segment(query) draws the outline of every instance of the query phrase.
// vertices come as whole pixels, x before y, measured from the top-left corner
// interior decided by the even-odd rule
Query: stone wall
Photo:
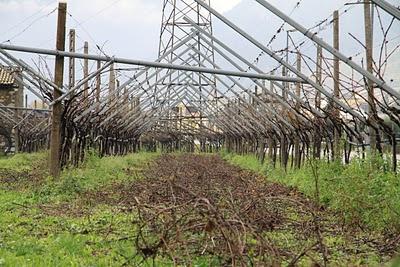
[[[17,104],[23,103],[23,90],[19,90],[19,88],[1,88],[0,86],[0,104],[7,106],[11,106],[13,107],[20,106]]]
[[[5,106],[14,107],[23,107],[24,103],[24,96],[23,85],[15,82],[13,85],[8,85],[0,84],[0,104]],[[12,130],[12,125],[4,121],[0,120],[0,153],[4,151],[6,148],[11,149],[10,145],[11,139],[13,135],[17,135],[17,132]],[[14,110],[12,117],[13,117],[17,120],[17,116],[20,111]],[[18,75],[17,73],[13,75]]]

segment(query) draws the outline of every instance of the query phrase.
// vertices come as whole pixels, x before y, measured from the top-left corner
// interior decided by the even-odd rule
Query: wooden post
[[[96,76],[96,103],[99,103],[100,101],[101,85],[101,73],[98,73]],[[101,67],[101,61],[97,61],[97,69],[98,71]],[[98,109],[99,111],[99,106]]]
[[[128,105],[129,99],[129,95],[128,90],[126,85],[124,88],[124,94],[123,92],[124,96],[124,106],[127,105]]]
[[[255,95],[254,97],[253,95],[252,101],[252,105],[255,106],[256,106],[257,103],[255,99],[256,99],[257,96],[258,98],[258,87],[256,84],[255,89],[254,93]]]
[[[322,58],[323,54],[322,47],[318,45],[317,50],[317,57],[316,76],[316,80],[317,84],[322,85]],[[319,129],[316,128],[314,131],[314,148],[313,146],[314,151],[313,155],[315,159],[316,158],[319,159],[321,155],[321,144],[322,140],[321,135]],[[318,110],[322,109],[321,108],[321,100],[322,102],[321,96],[321,92],[317,90],[315,100],[315,108]]]
[[[338,57],[334,57],[334,97],[339,98],[340,94],[340,62]],[[333,14],[334,28],[334,48],[339,51],[340,50],[339,37],[339,13],[336,9]],[[334,142],[333,155],[335,160],[341,160],[340,143],[340,133],[339,131],[335,126],[334,131]],[[336,121],[338,121],[340,116],[340,112],[337,106],[334,103],[334,109],[333,113]]]
[[[69,59],[69,87],[70,89],[74,87],[75,85],[75,58],[71,57]],[[69,36],[69,51],[71,52],[75,52],[75,31],[74,29],[70,29]]]
[[[323,51],[321,46],[319,45],[318,44],[317,51],[317,57],[316,76],[316,80],[317,84],[322,85],[322,61]],[[316,109],[320,109],[321,107],[321,93],[318,89],[316,93],[315,105]]]
[[[372,34],[373,30],[372,26],[371,9],[371,0],[365,0],[364,5],[365,34],[366,59],[366,63],[367,71],[373,74],[373,39]],[[368,110],[369,121],[373,125],[369,127],[370,142],[371,154],[374,155],[376,154],[377,144],[376,132],[373,126],[376,126],[375,118],[376,112],[376,105],[374,99],[374,82],[368,79],[366,85],[368,93],[369,111]]]
[[[295,136],[294,147],[294,164],[295,168],[300,168],[301,162],[300,140],[300,137],[297,135]],[[301,72],[301,56],[300,52],[297,52],[297,70]],[[301,85],[302,84],[298,83],[296,85],[296,94],[300,99],[301,89]],[[297,102],[295,107],[297,112],[301,111],[300,110],[300,104],[301,103]]]
[[[89,85],[87,80],[84,84],[84,89],[83,96],[84,100],[83,98],[85,105],[88,101],[88,95]],[[84,79],[88,77],[89,73],[88,59],[84,59],[84,65],[83,69]],[[89,52],[89,46],[87,41],[85,41],[84,46],[84,54],[88,54]]]
[[[129,112],[129,107],[130,109],[129,104],[130,106],[129,101],[129,95],[127,87],[125,85],[123,95],[123,102],[124,112]]]
[[[52,114],[52,119],[50,147],[50,174],[54,177],[58,177],[60,173],[61,169],[60,159],[61,147],[61,138],[62,104],[61,102],[58,102],[53,105]],[[66,23],[66,19],[67,3],[60,1],[58,9],[57,35],[56,48],[58,50],[65,51],[65,41]],[[61,88],[63,84],[64,62],[64,56],[56,56],[55,67],[55,73],[54,80],[55,84]],[[57,99],[61,96],[61,92],[54,88],[53,95],[53,99]]]
[[[111,106],[112,101],[114,101],[115,95],[115,77],[114,64],[115,63],[111,64],[110,68],[109,85],[109,103]]]
[[[14,105],[17,109],[18,108],[23,106],[23,91],[24,87],[22,82],[18,82],[18,88],[16,92],[15,91],[14,101]],[[14,130],[14,135],[15,153],[19,153],[20,149],[19,138],[20,132],[18,127],[17,126]],[[14,113],[15,119],[18,123],[20,115],[20,110],[16,109]],[[18,76],[21,81],[22,81],[22,70],[18,69],[18,70],[15,75]],[[22,100],[21,98],[22,95]]]
[[[280,161],[281,167],[285,168],[286,170],[288,158],[287,147],[287,140],[284,133],[282,133],[282,135],[280,139]],[[283,83],[284,87],[282,94],[283,99],[286,100],[287,98],[287,89],[288,83],[285,82]],[[287,115],[286,112],[287,112],[284,106],[282,104],[282,114]],[[286,69],[284,66],[282,70],[282,75],[285,76],[286,76]]]
[[[287,86],[288,86],[287,82],[283,82],[283,87],[282,96],[285,101],[287,98]],[[286,69],[284,66],[282,69],[282,76],[285,77],[286,75]]]
[[[301,59],[301,54],[298,50],[297,55],[297,70],[301,72],[301,63],[302,57]],[[301,83],[297,83],[296,86],[296,94],[300,99],[301,91]],[[300,108],[300,104],[297,100],[296,105],[296,109],[298,112]]]
[[[120,86],[120,82],[117,78],[116,80],[116,88],[119,88]],[[117,91],[115,93],[118,100],[120,97],[119,91],[115,90]]]
[[[268,159],[270,163],[273,163],[273,152],[275,148],[274,142],[273,135],[270,135],[268,138]],[[271,92],[275,92],[275,89],[273,81],[270,81],[270,90]],[[264,90],[264,102],[267,98],[267,94]],[[275,75],[275,70],[271,71],[271,75]],[[273,103],[271,103],[271,105],[274,109],[275,108]],[[266,88],[265,89],[266,91]]]
[[[270,81],[270,91],[274,93],[275,93],[275,89],[274,82],[272,81]],[[274,70],[270,73],[273,77],[275,74],[275,70]],[[267,95],[265,91],[264,93],[264,97]]]

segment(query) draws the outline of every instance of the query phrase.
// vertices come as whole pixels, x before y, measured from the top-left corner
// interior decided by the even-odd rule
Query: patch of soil
[[[42,204],[38,206],[42,213],[49,216],[62,217],[62,216],[73,217],[82,217],[89,214],[91,209],[85,206],[80,203],[73,202],[71,203],[47,204]]]
[[[0,168],[0,187],[4,187],[5,189],[12,190],[22,190],[28,188],[35,187],[39,186],[43,184],[45,179],[39,169],[17,171],[6,169]]]
[[[313,204],[306,198],[298,190],[275,183],[266,182],[265,178],[250,171],[244,170],[228,164],[217,156],[199,156],[188,154],[183,156],[167,155],[163,155],[152,164],[148,169],[143,172],[144,179],[136,180],[128,184],[115,184],[99,191],[93,191],[85,192],[83,196],[88,201],[92,201],[96,203],[119,205],[120,206],[129,206],[136,205],[136,199],[143,203],[156,205],[170,203],[178,205],[188,202],[195,196],[198,198],[207,198],[212,205],[217,204],[227,196],[230,196],[238,204],[244,205],[248,209],[254,209],[255,202],[260,202],[262,197],[271,199],[276,198],[289,197],[291,201],[301,205],[308,206]]]

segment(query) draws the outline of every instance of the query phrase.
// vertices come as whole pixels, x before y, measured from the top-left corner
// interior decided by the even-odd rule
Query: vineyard
[[[75,0],[43,3],[37,0],[25,0],[20,3],[0,2],[0,24],[6,25],[0,38],[7,37],[0,47],[0,214],[0,265],[11,266],[367,266],[400,266],[400,183],[399,168],[400,104],[399,64],[400,60],[400,9],[397,1],[373,0],[351,2],[339,0],[328,3],[315,13],[316,0],[288,1],[278,5],[275,0],[230,1],[214,0],[189,0],[137,1],[117,0],[105,6]],[[153,60],[116,56],[121,51],[155,54],[150,43],[158,43],[158,56]],[[151,40],[155,28],[150,29],[156,5],[161,17],[158,40]],[[18,13],[32,7],[37,12],[24,17]],[[96,34],[108,36],[102,44]],[[119,26],[111,30],[110,22]]]
[[[41,154],[23,155],[0,161],[6,167],[0,171],[2,197],[0,201],[2,242],[0,253],[3,264],[12,266],[29,263],[34,266],[65,265],[95,265],[100,266],[119,265],[168,266],[175,265],[218,266],[231,265],[238,266],[250,264],[257,266],[274,265],[310,265],[315,264],[342,265],[379,265],[389,262],[398,251],[400,225],[398,220],[399,188],[382,187],[373,191],[361,190],[364,186],[375,187],[384,182],[399,182],[398,178],[380,173],[380,181],[370,181],[361,186],[350,189],[327,193],[326,174],[320,173],[320,197],[316,199],[314,186],[299,188],[283,184],[294,178],[281,179],[280,183],[267,180],[263,175],[254,171],[242,169],[233,165],[251,166],[251,161],[240,156],[228,155],[159,154],[143,153],[117,158],[100,158],[94,154],[81,168],[65,171],[59,181],[47,180],[43,171],[47,154]],[[348,199],[355,191],[359,192],[360,198]],[[336,180],[340,180],[338,167]]]

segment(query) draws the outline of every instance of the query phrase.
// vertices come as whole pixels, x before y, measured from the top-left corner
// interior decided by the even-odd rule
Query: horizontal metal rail
[[[33,108],[17,107],[4,106],[0,106],[1,109],[6,109],[17,110],[34,111],[45,112],[49,112],[52,110],[48,109],[43,109]]]
[[[264,80],[288,82],[299,83],[308,83],[302,79],[293,77],[287,77],[277,76],[265,74],[249,73],[226,70],[220,70],[208,68],[204,68],[193,66],[181,65],[177,65],[166,63],[147,61],[114,57],[103,56],[78,53],[47,49],[35,48],[30,47],[1,44],[0,43],[0,48],[6,50],[10,50],[14,51],[49,55],[67,57],[84,59],[100,61],[113,61],[116,63],[151,67],[158,68],[171,69],[203,73],[215,74],[219,75],[240,77],[261,79]]]
[[[372,0],[372,2],[373,2],[387,12],[393,16],[397,19],[400,20],[400,10],[386,1],[382,0]]]

